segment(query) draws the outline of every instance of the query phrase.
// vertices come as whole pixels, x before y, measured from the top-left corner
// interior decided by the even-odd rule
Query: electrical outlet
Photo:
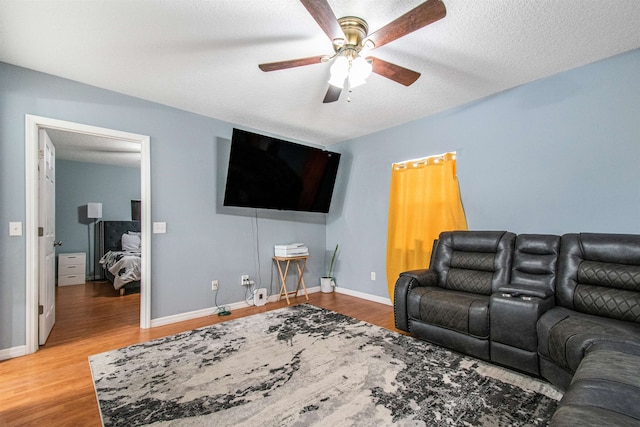
[[[242,275],[241,278],[241,286],[244,286],[249,285],[249,275]]]
[[[370,279],[373,281],[377,280],[376,279],[376,274],[375,272],[371,272],[370,275]]]
[[[211,285],[211,290],[213,291],[218,290],[218,284],[219,286],[218,280],[212,280]]]

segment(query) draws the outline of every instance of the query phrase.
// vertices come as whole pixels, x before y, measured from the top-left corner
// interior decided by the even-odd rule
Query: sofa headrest
[[[483,252],[494,253],[498,251],[501,239],[507,235],[512,235],[515,239],[515,235],[506,231],[454,231],[450,232],[444,232],[440,234],[439,241],[450,247],[455,251],[474,252]]]
[[[619,319],[640,321],[640,235],[587,233],[578,234],[570,233],[562,236],[561,241],[558,276],[556,284],[556,304],[574,310]]]
[[[586,260],[602,262],[611,262],[621,264],[640,265],[640,235],[587,233],[580,233],[579,238],[583,259]]]
[[[555,281],[557,269],[557,262],[560,249],[560,236],[554,235],[532,234],[522,234],[517,236],[516,240],[511,281],[512,285],[521,285],[534,288],[541,290],[553,292],[555,288]]]
[[[558,255],[559,252],[560,236],[555,235],[535,234],[519,234],[516,239],[516,251],[533,255]]]
[[[440,233],[435,255],[433,258],[432,269],[438,273],[438,286],[461,291],[489,295],[509,282],[515,238],[515,233],[503,231],[453,231]]]

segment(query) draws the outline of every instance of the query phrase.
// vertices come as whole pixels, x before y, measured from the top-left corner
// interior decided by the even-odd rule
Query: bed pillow
[[[125,251],[140,251],[141,244],[141,240],[139,235],[135,235],[126,233],[121,236],[122,250]]]

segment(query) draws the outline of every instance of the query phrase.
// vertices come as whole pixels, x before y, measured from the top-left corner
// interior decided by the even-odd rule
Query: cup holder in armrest
[[[554,295],[551,290],[538,288],[538,287],[519,285],[509,284],[510,285],[503,286],[498,289],[499,295],[504,297],[508,297],[519,298],[526,301],[529,301],[537,299],[545,299]]]
[[[539,297],[535,296],[528,295],[526,294],[501,292],[500,296],[504,298],[516,298],[520,299],[524,301],[531,301],[535,300],[540,299]]]

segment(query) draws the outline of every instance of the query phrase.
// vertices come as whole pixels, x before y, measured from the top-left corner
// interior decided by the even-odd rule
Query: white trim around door
[[[151,211],[150,160],[150,137],[131,133],[31,115],[25,115],[25,124],[26,218],[25,222],[26,252],[26,335],[25,355],[33,353],[38,349],[38,213],[38,135],[40,129],[55,129],[138,143],[141,147],[141,228],[142,232],[141,275],[140,316],[140,327],[146,329],[150,327],[151,321],[150,305],[151,297]]]

